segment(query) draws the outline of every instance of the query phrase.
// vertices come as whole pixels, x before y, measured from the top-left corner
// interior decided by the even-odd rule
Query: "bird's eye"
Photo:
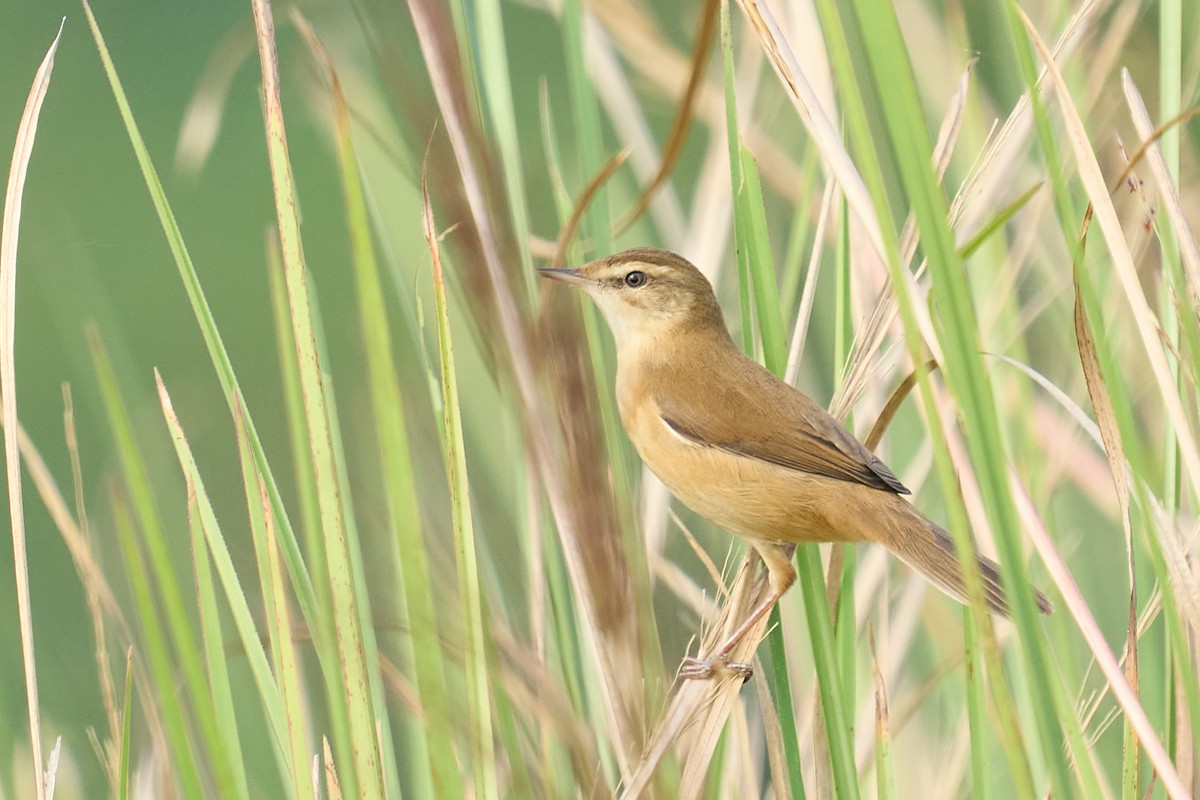
[[[631,288],[638,288],[646,284],[648,280],[648,276],[643,271],[630,271],[624,278],[625,285]]]

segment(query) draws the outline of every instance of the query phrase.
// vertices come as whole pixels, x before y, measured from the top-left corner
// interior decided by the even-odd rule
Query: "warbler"
[[[744,354],[730,337],[711,284],[695,266],[676,253],[640,247],[597,260],[576,269],[544,269],[539,274],[582,289],[599,307],[613,332],[617,353],[616,399],[623,425],[641,459],[684,505],[755,547],[768,569],[770,594],[708,659],[688,659],[681,675],[704,678],[725,662],[737,641],[765,615],[797,578],[786,544],[827,541],[880,543],[963,604],[969,602],[953,539],[903,497],[910,493],[892,471],[822,407]],[[1008,605],[995,561],[976,554],[989,610],[1007,616]],[[1031,588],[1043,614],[1052,609],[1045,596]]]

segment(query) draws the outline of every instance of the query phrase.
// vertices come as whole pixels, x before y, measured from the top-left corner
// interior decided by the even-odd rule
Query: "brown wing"
[[[889,468],[821,407],[746,357],[726,360],[726,367],[734,374],[715,376],[706,385],[690,385],[689,375],[704,374],[689,370],[672,370],[662,377],[672,384],[671,391],[655,393],[661,417],[678,434],[694,442],[799,471],[862,484],[900,494],[910,493]]]

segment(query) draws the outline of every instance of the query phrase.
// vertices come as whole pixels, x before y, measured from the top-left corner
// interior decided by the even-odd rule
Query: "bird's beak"
[[[585,276],[579,270],[565,269],[538,269],[538,273],[543,277],[563,282],[582,288],[586,287],[593,283],[592,279]]]

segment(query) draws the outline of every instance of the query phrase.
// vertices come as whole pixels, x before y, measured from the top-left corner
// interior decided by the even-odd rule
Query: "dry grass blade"
[[[21,454],[30,478],[68,549],[83,586],[96,644],[95,656],[102,698],[109,725],[109,748],[115,748],[120,739],[120,719],[117,708],[116,691],[109,668],[105,619],[109,615],[116,623],[123,641],[131,641],[132,637],[126,620],[97,559],[97,555],[87,529],[87,519],[83,499],[83,485],[69,389],[64,383],[64,424],[67,446],[71,459],[79,523],[75,520],[49,468],[23,427],[18,428]],[[105,750],[96,738],[97,750],[114,786],[117,762],[111,756],[114,750]],[[152,727],[158,723],[151,712],[148,718]]]
[[[877,447],[898,409],[916,385],[919,371],[931,372],[938,368],[938,363],[932,359],[921,366],[920,370],[910,373],[893,392],[885,406],[880,412],[870,432],[864,440],[864,444],[868,449],[873,450]]]
[[[1050,575],[1059,589],[1068,610],[1076,622],[1111,690],[1136,732],[1168,795],[1173,800],[1186,800],[1191,797],[1133,689],[1108,645],[1103,633],[1061,556],[1043,525],[1024,487],[1016,476],[1012,474],[1010,482],[1015,500],[1027,531]]]
[[[840,419],[847,415],[868,383],[870,372],[878,367],[877,355],[883,346],[884,340],[898,313],[896,294],[890,290],[891,278],[886,275],[868,322],[856,332],[850,361],[846,369],[846,377],[830,405],[830,413]],[[934,167],[940,181],[948,169],[961,128],[970,84],[971,69],[969,65],[961,76],[957,90],[949,102],[947,111],[942,120],[933,152]],[[913,259],[919,243],[915,217],[910,213],[901,234],[899,245],[902,262],[907,263]],[[923,263],[914,273],[919,277],[925,267]],[[956,207],[964,196],[960,193],[956,199]],[[931,346],[936,347],[936,341],[926,337]]]
[[[797,313],[793,328],[793,335],[790,343],[784,380],[791,385],[795,385],[804,351],[816,290],[825,238],[826,227],[832,214],[836,193],[836,184],[832,181],[827,181],[822,196],[818,218],[813,237],[813,246],[805,274],[805,280]]]
[[[1200,495],[1200,453],[1164,352],[1156,318],[1147,300],[1128,244],[1082,120],[1072,103],[1061,103],[1061,107],[1067,131],[1067,139],[1077,160],[1079,175],[1093,206],[1095,217],[1107,244],[1119,282],[1136,323],[1136,327],[1170,421],[1175,428],[1179,450],[1186,468],[1186,477],[1195,495]],[[1031,40],[1045,65],[1047,74],[1060,96],[1069,96],[1065,81],[1045,43],[1024,11],[1018,5],[1017,10]]]
[[[240,22],[235,28],[228,33],[214,50],[197,82],[195,91],[184,113],[174,159],[176,169],[185,175],[196,176],[202,170],[217,138],[228,101],[228,95],[236,75],[253,53],[255,44],[253,30]]]
[[[335,761],[330,746],[328,738],[323,738],[323,756],[326,780],[326,787],[330,800],[342,800],[343,796],[337,774]],[[313,785],[314,789],[314,798],[319,797],[319,791],[320,781],[315,779],[317,775],[314,775]],[[318,772],[314,763],[314,773]]]
[[[1160,148],[1156,144],[1157,137],[1162,134],[1155,130],[1140,94],[1127,69],[1122,71],[1122,84],[1135,129],[1144,141],[1137,153],[1145,152],[1161,196],[1164,201],[1169,219],[1177,237],[1180,252],[1190,283],[1190,295],[1195,303],[1200,289],[1200,249],[1186,218],[1178,189],[1171,178]],[[1180,115],[1179,122],[1188,116],[1200,113],[1200,109],[1193,109]]]
[[[100,607],[115,618],[124,632],[128,636],[128,629],[121,609],[98,563],[87,538],[74,518],[54,478],[36,446],[22,427],[18,426],[18,441],[24,463],[46,509],[59,531],[85,584],[95,593]]]
[[[584,215],[601,187],[612,177],[629,156],[630,152],[627,147],[609,159],[587,185],[574,207],[570,216],[557,237],[553,256],[547,267],[552,269],[561,267],[565,262],[567,252],[582,222]]]
[[[684,767],[680,798],[697,796],[704,787],[704,781],[711,756],[729,713],[743,685],[741,676],[718,676],[709,680],[682,681],[648,740],[635,771],[620,796],[629,800],[641,797],[659,765],[674,745],[680,744]],[[764,577],[754,580],[758,557],[751,550],[742,560],[731,588],[730,600],[724,604],[700,643],[699,653],[712,652],[761,601],[770,590]],[[750,662],[765,634],[769,618],[765,618],[742,638],[728,656],[729,662]]]
[[[46,787],[43,772],[39,705],[22,497],[15,376],[15,318],[17,249],[24,185],[41,109],[48,88],[55,56],[65,19],[36,73],[19,123],[5,195],[3,220],[0,229],[0,384],[9,506],[16,577],[17,597],[31,747],[34,764],[36,793],[39,800],[46,800]]]
[[[1083,265],[1076,263],[1074,317],[1078,349],[1085,380],[1097,419],[1097,426],[1109,464],[1109,472],[1116,491],[1126,544],[1130,592],[1129,620],[1126,647],[1125,679],[1136,698],[1137,677],[1136,640],[1136,584],[1134,578],[1134,552],[1129,507],[1128,470],[1115,414],[1100,365],[1085,307],[1079,289],[1078,274]],[[1092,211],[1089,205],[1080,238],[1080,258],[1082,258]]]
[[[716,32],[721,0],[705,0],[692,58],[691,71],[688,83],[667,138],[667,145],[663,152],[660,167],[652,181],[641,191],[633,207],[617,225],[615,233],[619,235],[628,229],[645,211],[654,195],[670,174],[682,151],[693,116],[695,102],[703,82],[708,53]]]
[[[642,747],[644,703],[641,682],[629,680],[630,675],[641,675],[643,670],[629,573],[609,524],[616,523],[611,502],[596,488],[609,485],[603,475],[573,475],[570,481],[563,473],[548,421],[556,419],[539,393],[537,372],[530,336],[504,265],[497,230],[493,224],[476,155],[469,142],[460,85],[452,81],[453,62],[438,31],[439,8],[427,0],[407,0],[457,165],[468,212],[478,239],[479,269],[486,284],[500,344],[508,361],[531,456],[546,495],[562,542],[566,565],[583,621],[582,638],[598,661],[603,703],[613,735],[613,744],[622,772],[626,774],[631,760]],[[595,468],[600,458],[579,458],[568,462],[580,468]],[[580,363],[570,374],[582,380],[586,372]],[[578,387],[566,387],[564,397],[579,396]],[[592,431],[588,439],[598,444],[598,432]]]
[[[874,633],[872,629],[868,628],[868,640],[872,663],[872,667],[875,689],[875,737],[876,735],[878,781],[880,789],[879,794],[881,798],[894,796],[894,789],[891,785],[890,764],[890,743],[893,736],[888,692],[884,676],[880,668]]]

